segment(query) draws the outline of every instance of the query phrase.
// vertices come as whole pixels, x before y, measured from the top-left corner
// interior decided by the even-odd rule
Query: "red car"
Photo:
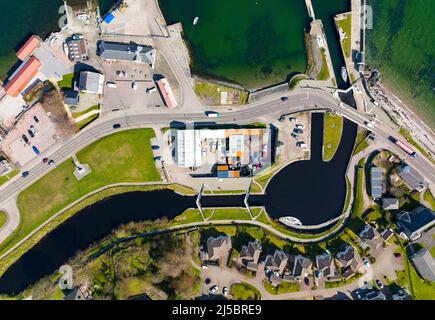
[[[47,164],[49,160],[48,158],[43,158],[43,160],[42,160],[44,164]]]

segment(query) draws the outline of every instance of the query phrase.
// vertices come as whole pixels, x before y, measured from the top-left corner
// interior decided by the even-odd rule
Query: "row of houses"
[[[276,250],[272,253],[268,254],[262,260],[263,249],[261,245],[258,241],[252,241],[242,246],[240,251],[240,255],[237,259],[237,264],[248,270],[256,272],[263,268],[268,279],[274,287],[285,281],[301,281],[314,273],[317,279],[322,279],[326,281],[341,281],[342,278],[348,279],[356,274],[359,268],[363,263],[358,251],[350,244],[343,245],[334,256],[328,250],[316,256],[314,261],[304,256],[297,254],[290,254],[281,250]],[[231,236],[220,236],[218,237],[212,237],[208,239],[205,247],[201,248],[201,260],[204,265],[226,265],[232,248],[231,240]]]

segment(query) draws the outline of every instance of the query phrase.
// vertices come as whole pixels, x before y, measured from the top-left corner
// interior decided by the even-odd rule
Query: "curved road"
[[[189,122],[195,122],[225,124],[245,124],[255,122],[260,117],[268,114],[279,117],[279,115],[303,111],[327,109],[333,110],[360,125],[366,127],[365,122],[373,120],[372,117],[341,103],[331,95],[311,90],[305,91],[300,91],[287,94],[289,98],[287,102],[282,102],[278,94],[269,96],[262,100],[239,108],[235,111],[223,111],[219,118],[209,118],[201,111],[182,114],[182,110],[174,111],[163,111],[156,113],[148,113],[133,111],[119,111],[107,114],[70,139],[64,142],[54,151],[46,156],[58,163],[65,161],[78,151],[95,141],[117,131],[112,128],[113,124],[118,123],[122,126],[120,130],[149,127],[153,125],[165,125]],[[428,179],[430,183],[435,183],[435,172],[433,164],[420,154],[417,158],[407,157],[406,153],[389,141],[388,136],[398,134],[382,123],[377,123],[374,129],[369,129],[375,132],[381,142],[391,146],[391,150],[404,159]],[[46,165],[39,163],[29,170],[31,174],[26,178],[17,177],[0,188],[0,207],[5,207],[8,201],[16,199],[19,193],[49,172],[52,168]],[[19,212],[9,212],[8,226],[0,231],[0,242],[7,238],[19,225]]]

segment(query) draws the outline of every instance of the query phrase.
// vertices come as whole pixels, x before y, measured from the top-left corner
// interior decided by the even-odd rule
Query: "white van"
[[[107,81],[106,84],[107,87],[112,88],[117,88],[117,84],[115,82],[111,81]]]

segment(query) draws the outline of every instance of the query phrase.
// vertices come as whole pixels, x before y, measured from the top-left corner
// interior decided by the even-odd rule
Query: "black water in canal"
[[[49,234],[11,266],[0,279],[0,293],[18,293],[45,276],[53,272],[74,255],[76,251],[82,250],[107,235],[115,228],[127,222],[166,217],[170,219],[195,206],[196,197],[182,196],[167,189],[149,192],[135,192],[114,196],[86,208],[68,220]],[[311,160],[295,162],[282,169],[270,182],[264,195],[250,196],[250,204],[254,206],[265,206],[268,213],[272,218],[291,216],[298,218],[304,225],[316,225],[327,221],[341,214],[346,194],[346,186],[345,175],[349,159],[352,153],[357,129],[357,125],[345,119],[341,143],[334,157],[329,163],[322,160],[323,114],[315,113],[312,117],[312,147]],[[204,196],[201,200],[203,207],[243,207],[244,196]]]

